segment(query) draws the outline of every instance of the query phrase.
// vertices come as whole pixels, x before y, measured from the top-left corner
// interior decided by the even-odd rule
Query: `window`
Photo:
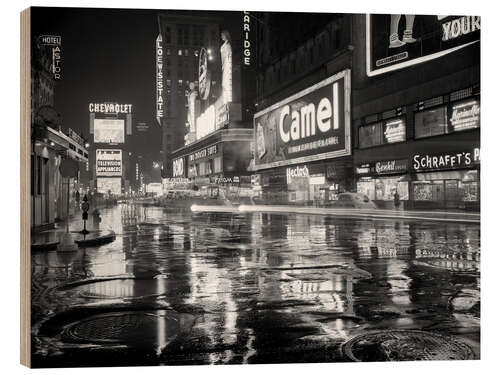
[[[359,148],[366,148],[376,146],[382,144],[382,123],[377,123],[371,125],[363,126],[359,128]]]
[[[427,110],[415,113],[415,138],[420,138],[427,137],[444,134],[446,133],[447,123],[446,119],[447,117],[447,111],[445,106],[440,106],[442,107],[437,107]]]
[[[436,107],[420,111],[415,113],[415,138],[422,138],[462,131],[480,127],[480,101],[476,98],[469,98],[464,100],[453,102],[450,104]]]
[[[171,42],[171,29],[170,27],[166,27],[166,33],[165,35],[166,39],[166,43],[170,44]]]
[[[182,53],[182,49],[179,49],[178,51],[178,55],[181,56],[182,56],[183,52]]]
[[[220,156],[214,158],[214,173],[218,173],[222,172],[222,157]]]
[[[183,45],[183,30],[182,28],[178,28],[177,39],[177,44],[181,45],[182,43]]]
[[[385,144],[401,142],[406,141],[406,126],[405,119],[401,117],[398,117],[367,125],[361,126],[359,129],[359,148],[367,148]]]

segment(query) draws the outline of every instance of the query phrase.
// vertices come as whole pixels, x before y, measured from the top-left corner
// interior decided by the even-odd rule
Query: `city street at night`
[[[479,359],[479,287],[480,227],[476,224],[406,219],[367,219],[286,213],[196,212],[149,206],[129,202],[101,210],[101,229],[115,230],[116,241],[67,253],[60,245],[58,251],[32,252],[32,334],[33,366],[110,366],[114,365],[286,363],[416,359],[424,354],[426,359]],[[435,334],[435,350],[427,343],[427,348],[408,348],[404,337],[397,333]],[[362,340],[346,345],[351,339],[373,332],[394,332],[395,338],[378,346]],[[69,229],[74,232],[81,229],[81,221],[72,221]]]
[[[22,251],[21,363],[39,368],[180,365],[481,360],[481,285],[480,278],[482,179],[480,53],[480,15],[298,12],[34,7],[23,12],[23,45],[31,64],[26,63],[24,112],[32,114],[25,121],[22,165]]]

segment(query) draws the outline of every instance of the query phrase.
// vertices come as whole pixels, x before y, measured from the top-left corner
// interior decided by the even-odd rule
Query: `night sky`
[[[62,79],[56,83],[55,107],[62,117],[63,129],[71,128],[78,132],[82,132],[85,137],[89,137],[89,118],[88,103],[109,101],[133,105],[133,127],[139,122],[147,122],[150,131],[142,133],[133,132],[132,140],[130,145],[132,151],[139,151],[149,160],[158,159],[161,145],[161,130],[154,116],[155,102],[155,41],[158,34],[157,10],[127,10],[78,8],[32,8],[32,36],[47,34],[62,36]]]
[[[133,105],[133,135],[127,148],[131,151],[140,153],[146,160],[160,160],[161,138],[161,129],[155,118],[155,44],[159,29],[157,15],[163,13],[176,12],[169,10],[66,8],[33,7],[32,12],[32,37],[43,35],[60,35],[62,39],[62,48],[61,79],[56,83],[55,102],[55,109],[61,115],[63,129],[71,128],[82,133],[84,137],[89,137],[89,118],[88,103],[93,102],[101,103],[107,101]],[[241,26],[242,12],[208,11],[193,11],[179,11],[191,15],[217,15],[221,21],[221,27],[236,30]],[[237,55],[241,44],[240,35],[233,35],[233,56]],[[149,126],[149,131],[139,133],[134,130],[138,122],[146,122]]]

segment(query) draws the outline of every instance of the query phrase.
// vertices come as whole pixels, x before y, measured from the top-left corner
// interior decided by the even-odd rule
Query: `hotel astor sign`
[[[350,70],[345,70],[259,112],[254,116],[255,164],[256,170],[345,156],[351,154],[350,139]]]

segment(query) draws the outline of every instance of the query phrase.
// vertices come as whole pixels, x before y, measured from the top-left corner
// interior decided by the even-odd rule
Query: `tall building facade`
[[[352,15],[346,14],[255,13],[257,29],[256,47],[258,67],[256,113],[254,117],[255,147],[254,161],[255,189],[265,201],[299,204],[317,204],[335,199],[340,192],[352,190],[354,183],[350,111],[351,102],[352,36]]]
[[[162,94],[162,109],[161,116],[157,118],[162,128],[163,177],[172,177],[172,152],[185,145],[185,136],[188,132],[187,127],[187,98],[190,88],[190,83],[198,85],[199,59],[202,48],[215,50],[219,44],[220,33],[218,18],[205,15],[195,16],[192,12],[173,11],[158,15],[159,35],[161,37],[162,63],[160,70],[161,78],[157,83],[163,87]],[[215,87],[220,81],[220,76],[214,74],[211,78],[211,85]],[[215,97],[216,93],[212,91],[211,95]],[[157,39],[157,53],[159,45]]]
[[[394,198],[396,191],[404,207],[418,209],[463,209],[478,210],[480,205],[480,18],[473,16],[385,15],[354,15],[354,20],[353,109],[353,149],[357,191],[365,194],[381,207],[394,207]]]
[[[338,14],[258,13],[257,54],[258,67],[256,113],[254,119],[255,157],[253,169],[255,173],[256,188],[265,200],[302,204],[327,204],[343,192],[359,192],[382,208],[394,208],[397,202],[409,209],[480,209],[480,18],[473,16],[448,16]]]
[[[195,44],[194,54],[176,46],[176,57],[171,59],[163,68],[168,100],[169,87],[169,76],[184,84],[185,91],[178,91],[170,106],[176,107],[164,121],[164,153],[171,156],[168,160],[168,173],[164,176],[187,181],[192,188],[199,189],[203,195],[208,195],[215,198],[236,188],[238,194],[251,191],[251,169],[253,132],[252,128],[255,94],[255,80],[246,72],[254,68],[244,65],[244,36],[245,12],[225,12],[211,19],[210,25],[205,17],[177,17],[177,23],[185,25],[191,22],[194,36],[199,29],[203,38],[198,40],[201,44]],[[177,29],[182,31],[183,36],[188,28],[177,25]],[[162,37],[171,23],[165,22]],[[177,73],[168,67],[177,65]],[[182,101],[183,105],[175,105],[175,100]],[[172,151],[168,153],[168,148],[173,140]],[[186,66],[180,65],[184,61]]]
[[[71,130],[63,131],[63,124],[59,115],[54,106],[56,83],[54,71],[54,49],[60,46],[60,37],[51,38],[50,44],[45,43],[44,39],[36,35],[32,37],[31,74],[31,170],[30,178],[31,184],[31,229],[35,231],[53,227],[57,221],[62,221],[76,212],[78,203],[75,199],[76,193],[80,188],[79,183],[80,171],[84,170],[88,162],[88,152],[82,139],[74,135]]]

